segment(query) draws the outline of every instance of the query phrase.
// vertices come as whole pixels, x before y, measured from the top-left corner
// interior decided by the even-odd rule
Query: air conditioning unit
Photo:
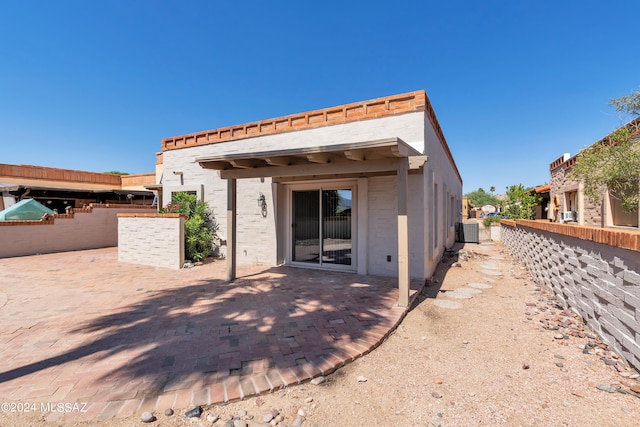
[[[575,211],[566,211],[562,212],[562,221],[568,222],[569,221],[577,221],[577,212]]]

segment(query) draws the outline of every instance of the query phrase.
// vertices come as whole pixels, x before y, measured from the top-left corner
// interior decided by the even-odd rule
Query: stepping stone
[[[449,300],[441,299],[437,299],[434,301],[434,305],[443,308],[455,309],[459,309],[462,308],[462,304],[458,302]]]
[[[482,292],[482,291],[478,289],[468,288],[463,287],[455,290],[457,292],[467,293],[472,295],[481,294]]]
[[[493,276],[502,276],[502,273],[496,271],[488,270],[481,270],[481,273],[486,275]]]
[[[495,264],[481,264],[481,268],[483,268],[491,270],[498,270],[499,268],[500,267]]]
[[[453,290],[455,291],[449,291],[445,292],[445,296],[446,296],[450,298],[461,299],[470,299],[474,296],[469,293],[463,292],[462,292],[458,290]]]
[[[487,284],[481,283],[468,283],[467,286],[478,289],[488,289],[492,288],[492,286]]]

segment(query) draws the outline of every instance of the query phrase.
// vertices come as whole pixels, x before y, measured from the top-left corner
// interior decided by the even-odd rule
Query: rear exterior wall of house
[[[447,149],[443,146],[424,110],[396,115],[217,143],[163,151],[163,199],[167,204],[173,192],[192,191],[209,204],[220,227],[219,234],[223,240],[227,235],[227,181],[220,178],[218,171],[203,169],[194,159],[208,155],[226,155],[244,152],[308,148],[361,142],[397,137],[429,158],[422,171],[409,175],[410,273],[412,277],[426,278],[432,275],[445,248],[453,246],[455,223],[461,221],[460,214],[462,184]],[[277,265],[285,260],[290,240],[287,208],[290,189],[286,181],[276,181],[266,178],[237,179],[237,263]],[[397,275],[397,177],[393,175],[345,179],[355,187],[354,199],[357,205],[354,210],[358,223],[355,250],[366,253],[366,266],[358,265],[358,271],[362,273],[389,276]],[[265,217],[257,201],[262,193],[268,202]],[[226,246],[220,250],[225,255]]]

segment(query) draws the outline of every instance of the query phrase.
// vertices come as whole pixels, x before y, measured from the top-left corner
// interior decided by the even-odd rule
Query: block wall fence
[[[640,231],[596,228],[537,221],[515,220],[501,220],[501,243],[523,262],[535,277],[535,281],[550,288],[563,306],[568,307],[581,316],[587,325],[600,335],[603,340],[617,351],[635,369],[640,369]]]
[[[176,269],[182,268],[185,256],[184,241],[184,224],[187,216],[178,214],[126,213],[119,213],[118,218],[118,261]]]
[[[49,216],[42,220],[30,221],[0,221],[0,258],[34,255],[38,254],[111,247],[118,245],[118,227],[117,214],[125,212],[132,213],[147,213],[156,211],[156,207],[133,205],[110,205],[92,204],[85,208],[75,209],[74,213]]]

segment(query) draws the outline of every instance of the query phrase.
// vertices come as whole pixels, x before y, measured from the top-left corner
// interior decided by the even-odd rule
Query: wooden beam
[[[408,145],[404,144],[396,144],[398,145],[391,146],[390,149],[391,153],[396,157],[408,157],[412,155],[412,154],[416,154],[417,150],[414,149]]]
[[[325,164],[329,163],[331,159],[331,155],[328,153],[314,153],[310,154],[307,154],[306,157],[308,161],[314,163]]]
[[[267,164],[274,166],[288,166],[294,164],[295,160],[297,160],[293,157],[289,156],[283,156],[279,157],[268,157],[263,160],[265,160]]]
[[[403,159],[383,159],[381,160],[371,160],[359,162],[344,161],[328,164],[304,164],[288,166],[278,166],[262,167],[250,169],[240,169],[220,170],[220,177],[224,179],[235,178],[281,177],[319,175],[328,175],[354,173],[369,173],[391,171],[396,171],[398,162]]]
[[[232,165],[237,168],[244,168],[244,169],[260,167],[260,166],[264,166],[264,162],[262,162],[256,159],[236,159],[234,160],[230,160],[231,165]]]
[[[229,161],[208,161],[206,162],[202,162],[200,163],[201,167],[206,168],[204,169],[223,170],[229,169],[233,168]]]
[[[422,168],[424,165],[428,160],[428,156],[411,156],[407,159],[409,159],[409,170],[414,170]]]
[[[345,150],[344,153],[345,157],[349,160],[356,161],[361,161],[365,159],[365,151],[363,150]]]

